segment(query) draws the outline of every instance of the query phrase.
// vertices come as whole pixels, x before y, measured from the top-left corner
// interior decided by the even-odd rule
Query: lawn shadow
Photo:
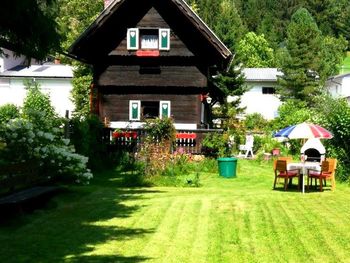
[[[5,260],[14,257],[20,259],[19,262],[141,262],[150,259],[141,256],[125,257],[117,252],[113,255],[103,255],[95,255],[90,256],[85,254],[93,253],[97,246],[102,246],[106,243],[115,240],[121,241],[142,238],[146,235],[154,233],[155,229],[139,228],[137,226],[127,227],[120,225],[121,219],[130,217],[146,205],[130,205],[127,201],[147,199],[149,194],[162,194],[163,192],[145,188],[121,188],[109,183],[110,177],[101,177],[97,183],[89,186],[77,187],[72,187],[67,191],[52,199],[44,209],[36,210],[30,214],[24,214],[8,223],[0,226],[0,243],[3,244],[0,249],[0,262],[9,262]]]

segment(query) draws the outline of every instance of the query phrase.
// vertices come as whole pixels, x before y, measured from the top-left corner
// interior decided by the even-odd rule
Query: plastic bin
[[[236,177],[237,159],[238,158],[229,157],[225,157],[227,158],[218,158],[219,174],[220,176],[228,178],[235,177]]]

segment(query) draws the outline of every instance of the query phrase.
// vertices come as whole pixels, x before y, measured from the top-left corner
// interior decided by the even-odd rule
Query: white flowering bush
[[[66,180],[75,181],[79,183],[88,183],[93,175],[87,167],[88,158],[76,153],[73,146],[69,145],[69,139],[63,139],[55,133],[46,132],[33,125],[30,121],[23,119],[14,119],[0,126],[0,140],[5,146],[0,151],[0,158],[6,162],[10,163],[27,162],[37,162],[40,168],[40,173],[45,176],[54,180]]]

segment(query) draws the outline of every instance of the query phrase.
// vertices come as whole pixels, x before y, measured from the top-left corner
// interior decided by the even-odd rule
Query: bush
[[[16,120],[11,120],[6,124],[0,126],[0,140],[6,145],[0,152],[0,159],[7,163],[36,162],[40,165],[40,169],[39,173],[43,176],[46,176],[59,181],[65,180],[63,181],[88,183],[92,176],[89,169],[86,168],[88,158],[75,153],[73,147],[69,145],[69,140],[64,139],[52,133],[40,130],[27,120],[21,119],[14,119]]]
[[[0,107],[0,124],[3,123],[5,123],[12,119],[18,118],[20,116],[20,112],[17,106],[13,104],[6,104],[1,106]]]
[[[107,166],[109,167],[111,162],[112,162],[111,158],[112,156],[107,153],[107,149],[105,143],[102,139],[103,137],[103,125],[97,116],[91,115],[83,119],[78,118],[74,118],[70,121],[71,131],[70,137],[71,141],[75,148],[77,153],[81,154],[88,157],[89,159],[88,165],[90,169],[95,170],[102,170]]]

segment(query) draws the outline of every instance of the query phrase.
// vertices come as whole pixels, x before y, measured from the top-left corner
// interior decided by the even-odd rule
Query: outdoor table
[[[320,163],[316,162],[296,162],[294,163],[288,163],[287,165],[287,169],[289,170],[293,170],[298,169],[302,171],[301,175],[300,173],[300,177],[302,180],[302,193],[306,192],[305,191],[305,180],[304,178],[307,173],[307,170],[311,169],[314,170],[321,171],[321,168]]]

